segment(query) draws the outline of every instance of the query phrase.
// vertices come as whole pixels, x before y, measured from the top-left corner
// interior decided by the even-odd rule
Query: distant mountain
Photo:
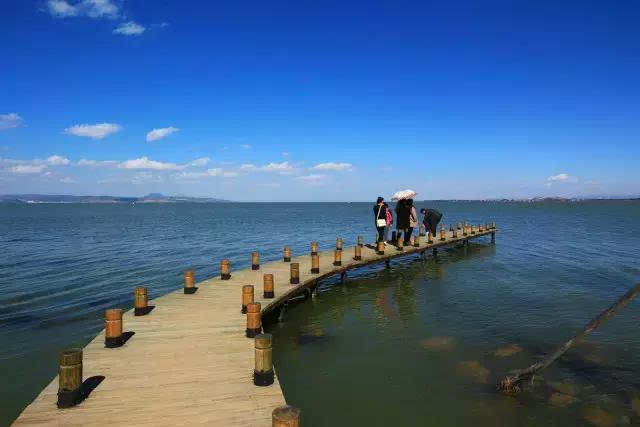
[[[159,193],[154,193],[141,197],[92,196],[53,195],[27,194],[0,195],[0,203],[12,203],[16,204],[29,203],[102,203],[106,204],[115,203],[213,203],[228,202],[227,200],[215,198],[204,198],[180,196],[166,196]]]

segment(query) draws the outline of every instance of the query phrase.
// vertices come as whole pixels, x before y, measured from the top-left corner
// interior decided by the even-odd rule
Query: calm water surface
[[[640,279],[640,202],[547,203],[429,203],[443,211],[446,223],[496,221],[500,228],[495,247],[483,238],[468,248],[452,248],[422,262],[417,256],[393,262],[389,271],[378,265],[352,273],[344,285],[327,279],[317,297],[289,309],[281,323],[268,326],[274,335],[276,368],[288,403],[302,407],[305,425],[577,425],[626,425],[640,422],[632,404],[640,395],[640,302],[634,302],[541,375],[516,399],[496,395],[492,385],[511,369],[525,367],[570,336]],[[248,267],[250,250],[260,250],[264,259],[278,259],[286,243],[297,253],[307,252],[309,240],[318,240],[322,249],[330,249],[337,234],[350,244],[359,233],[371,239],[371,204],[273,204],[101,205],[0,205],[0,375],[0,425],[8,424],[56,373],[56,354],[65,347],[85,344],[102,328],[103,310],[115,306],[131,307],[132,287],[146,285],[152,298],[181,287],[181,270],[193,266],[199,279],[216,274],[218,259],[228,256],[236,266]]]

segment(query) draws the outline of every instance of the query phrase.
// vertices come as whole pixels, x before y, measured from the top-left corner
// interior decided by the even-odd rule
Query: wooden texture
[[[333,266],[334,250],[319,253],[319,274],[311,274],[311,258],[308,254],[291,258],[297,265],[300,284],[290,285],[290,264],[280,260],[263,264],[258,272],[249,267],[232,272],[229,263],[221,264],[225,273],[232,273],[228,281],[219,276],[198,282],[199,292],[186,296],[181,289],[150,301],[156,307],[149,315],[135,317],[132,309],[123,315],[126,330],[136,332],[121,348],[104,348],[104,330],[83,349],[83,369],[85,378],[102,375],[106,379],[79,405],[65,410],[56,407],[59,378],[54,378],[16,420],[14,425],[97,426],[108,424],[112,426],[149,425],[271,426],[274,408],[286,405],[277,377],[273,385],[262,387],[254,386],[252,379],[255,363],[254,340],[245,337],[246,319],[237,307],[243,285],[259,283],[265,273],[274,275],[275,299],[264,299],[262,295],[254,295],[255,302],[261,303],[262,318],[291,298],[315,286],[319,280],[359,267],[421,252],[437,247],[463,242],[466,238],[454,239],[450,238],[443,242],[407,248],[402,252],[390,249],[383,255],[376,254],[375,247],[368,245],[361,248],[362,260],[354,260],[354,247],[345,247],[342,266]],[[476,238],[497,231],[493,229],[471,237]]]

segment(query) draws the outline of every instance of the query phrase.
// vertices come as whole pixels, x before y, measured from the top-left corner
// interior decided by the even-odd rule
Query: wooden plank
[[[20,415],[13,425],[171,425],[200,424],[230,426],[270,426],[272,409],[286,403],[277,378],[272,386],[256,387],[252,381],[254,361],[253,340],[245,337],[246,317],[240,312],[242,284],[255,285],[255,301],[261,303],[263,315],[275,309],[293,296],[315,286],[320,279],[358,267],[457,243],[495,233],[495,228],[483,232],[452,239],[450,231],[445,242],[437,240],[431,245],[426,244],[426,237],[421,238],[422,245],[418,248],[407,246],[402,252],[389,245],[383,256],[367,246],[362,248],[362,261],[353,261],[354,247],[344,247],[341,266],[333,266],[333,251],[320,253],[320,274],[311,274],[311,259],[309,255],[294,256],[291,261],[300,263],[300,285],[289,285],[290,264],[280,261],[266,263],[257,271],[246,269],[232,272],[231,280],[222,281],[218,276],[197,283],[199,289],[195,294],[185,295],[181,289],[151,301],[155,308],[148,316],[135,317],[132,309],[123,315],[124,330],[136,333],[123,347],[112,349],[104,348],[104,330],[84,348],[84,379],[98,374],[107,377],[84,402],[73,408],[59,410],[56,406],[58,382],[57,376]],[[274,274],[275,298],[264,300],[262,281],[265,273]]]

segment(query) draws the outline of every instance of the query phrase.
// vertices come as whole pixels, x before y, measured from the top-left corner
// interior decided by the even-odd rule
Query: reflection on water
[[[516,398],[497,395],[492,386],[510,370],[527,366],[574,333],[639,279],[640,202],[574,203],[437,203],[428,204],[445,213],[445,223],[496,221],[500,229],[495,247],[485,237],[468,247],[447,250],[425,260],[413,256],[391,262],[391,270],[376,265],[351,273],[343,286],[337,278],[323,282],[316,297],[289,308],[282,323],[273,325],[276,367],[288,402],[302,407],[306,425],[567,425],[639,423],[640,399],[638,379],[640,304],[637,300],[540,375]],[[294,254],[307,253],[310,239],[319,241],[322,251],[332,248],[338,234],[351,246],[357,235],[372,237],[371,205],[362,203],[272,204],[143,205],[0,205],[0,372],[4,379],[0,392],[0,426],[8,423],[55,376],[57,353],[64,348],[85,345],[102,327],[104,309],[116,306],[131,308],[133,287],[147,285],[150,299],[181,287],[181,270],[193,265],[198,279],[218,274],[218,259],[230,257],[234,268],[248,268],[250,252],[259,248],[263,260],[280,259],[283,245],[291,245]]]

